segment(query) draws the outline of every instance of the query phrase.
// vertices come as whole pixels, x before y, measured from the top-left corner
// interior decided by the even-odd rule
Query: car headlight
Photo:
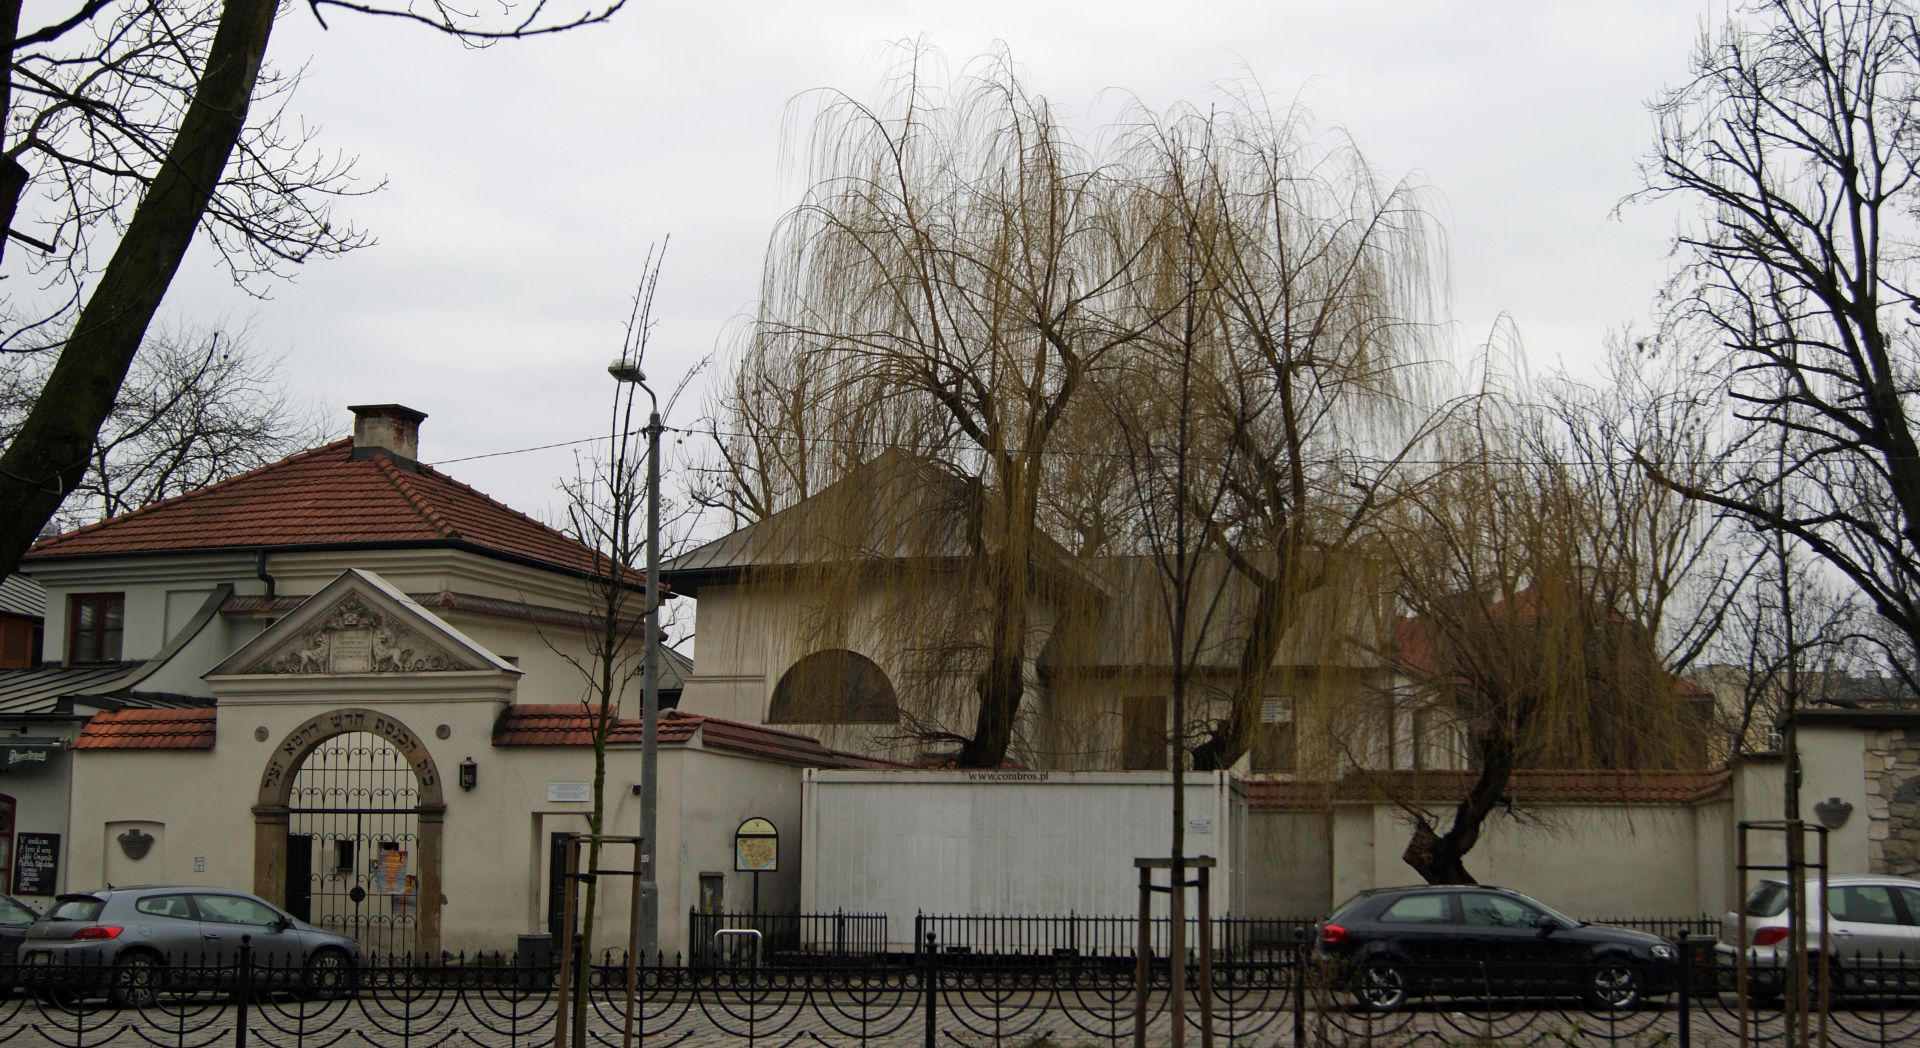
[[[1675,951],[1673,946],[1664,943],[1656,944],[1651,947],[1651,953],[1652,957],[1658,960],[1672,960],[1675,956]]]

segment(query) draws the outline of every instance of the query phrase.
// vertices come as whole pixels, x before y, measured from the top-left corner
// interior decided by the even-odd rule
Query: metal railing
[[[1780,1042],[1790,1023],[1780,986],[1765,979],[1742,1001],[1730,958],[1698,964],[1552,959],[1539,939],[1524,937],[1508,948],[1478,949],[1391,973],[1365,965],[1321,963],[1306,947],[1215,961],[1210,1000],[1214,1043],[1231,1048],[1287,1048],[1364,1043],[1380,1048],[1465,1042],[1511,1046],[1734,1044]],[[625,959],[605,954],[591,967],[588,1042],[612,1045],[630,1024],[640,1043],[814,1044],[826,1048],[901,1048],[906,1045],[1002,1048],[1050,1043],[1118,1048],[1132,1044],[1135,1006],[1143,1003],[1149,1044],[1169,1044],[1172,1022],[1170,963],[1161,957],[1140,985],[1133,966],[1094,956],[1061,956],[1048,964],[944,952],[937,937],[908,964],[872,964],[860,958],[705,968],[650,963],[632,969],[639,994],[627,1010]],[[257,958],[247,948],[233,964],[0,965],[0,980],[20,988],[0,999],[0,1040],[68,1048],[338,1048],[435,1048],[455,1044],[534,1048],[551,1044],[559,998],[554,965],[523,965],[498,955],[427,965],[379,963],[342,969],[308,967],[294,958]],[[1895,954],[1837,958],[1829,967],[1827,1040],[1833,1045],[1920,1045],[1920,959]],[[1182,1021],[1197,1029],[1199,1010],[1189,1006]],[[1688,935],[1676,945],[1698,958]]]
[[[722,932],[757,931],[763,959],[799,963],[881,957],[887,953],[887,917],[883,914],[859,914],[839,912],[819,914],[736,913],[705,913],[691,911],[688,920],[689,939],[685,956],[688,963],[695,966],[738,963],[742,956],[742,943],[723,937],[717,944],[716,935]]]

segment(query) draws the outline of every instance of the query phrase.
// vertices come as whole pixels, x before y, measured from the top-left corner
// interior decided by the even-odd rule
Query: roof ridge
[[[408,482],[406,471],[401,470],[388,456],[380,455],[374,458],[382,474],[399,494],[415,509],[440,536],[447,538],[461,538],[460,533]]]
[[[304,450],[224,479],[147,504],[130,511],[103,519],[63,533],[37,540],[32,548],[37,550],[62,544],[73,538],[152,513],[169,506],[178,499],[215,491],[232,486],[269,470],[274,470],[296,461],[314,457],[338,447],[351,445],[352,437],[348,436]]]

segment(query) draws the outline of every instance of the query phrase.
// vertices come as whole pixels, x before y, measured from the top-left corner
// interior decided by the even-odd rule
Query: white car
[[[1888,876],[1852,875],[1829,877],[1826,900],[1828,956],[1826,964],[1809,965],[1816,974],[1828,969],[1840,975],[1834,989],[1900,985],[1920,989],[1920,880]],[[1733,971],[1740,953],[1746,954],[1753,994],[1775,997],[1783,990],[1789,962],[1789,889],[1785,880],[1771,879],[1760,882],[1744,900],[1746,941],[1740,941],[1740,913],[1730,911],[1722,918],[1715,956],[1724,971]],[[1806,892],[1806,941],[1810,956],[1819,956],[1822,946],[1817,875],[1810,879]]]

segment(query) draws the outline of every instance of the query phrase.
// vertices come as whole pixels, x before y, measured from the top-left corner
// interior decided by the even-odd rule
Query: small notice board
[[[17,835],[12,875],[13,893],[23,895],[54,895],[57,890],[60,834],[23,832]]]

